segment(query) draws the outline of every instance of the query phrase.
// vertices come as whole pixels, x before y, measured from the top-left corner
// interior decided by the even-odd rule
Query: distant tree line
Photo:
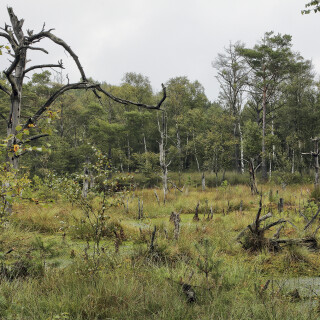
[[[60,174],[82,171],[86,162],[94,161],[91,146],[96,146],[107,156],[113,168],[121,172],[141,172],[147,175],[160,173],[159,150],[161,135],[159,123],[165,119],[164,133],[166,158],[169,170],[178,172],[193,171],[210,171],[216,174],[232,169],[241,173],[247,170],[249,163],[259,166],[264,180],[271,178],[274,172],[301,173],[313,167],[313,157],[301,155],[314,149],[312,139],[320,135],[320,83],[316,78],[311,61],[305,59],[298,53],[293,51],[291,36],[268,32],[254,47],[249,48],[240,42],[230,43],[225,50],[214,59],[212,65],[217,72],[217,78],[220,85],[220,93],[217,101],[209,102],[203,87],[198,81],[191,81],[186,77],[175,77],[166,82],[167,98],[160,110],[152,111],[134,106],[120,104],[103,96],[98,100],[92,91],[71,91],[58,98],[50,109],[45,112],[35,127],[29,128],[33,135],[40,134],[49,134],[41,140],[31,141],[33,152],[27,153],[21,160],[21,165],[37,175],[45,175],[48,170],[53,170]],[[44,71],[32,75],[24,85],[21,106],[21,119],[28,119],[50,96],[56,90],[63,86],[64,78],[63,73]],[[154,92],[147,77],[136,73],[125,73],[121,84],[117,86],[105,83],[100,86],[115,96],[149,105],[155,104],[162,95]],[[0,90],[0,114],[8,114],[9,106],[7,94]],[[6,137],[5,119],[0,118],[0,136]],[[5,76],[1,74],[0,85],[4,88],[10,88]]]

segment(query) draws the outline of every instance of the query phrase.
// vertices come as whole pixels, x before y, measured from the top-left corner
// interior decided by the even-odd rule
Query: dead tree
[[[205,175],[203,171],[202,175],[202,179],[201,177],[202,183],[202,191],[205,191],[206,188]]]
[[[265,215],[261,217],[262,207],[262,202],[260,199],[259,208],[257,214],[253,223],[249,225],[243,230],[239,234],[236,239],[236,240],[242,244],[243,248],[247,250],[254,251],[260,250],[265,247],[268,247],[273,250],[277,250],[278,248],[277,243],[266,238],[264,235],[266,231],[279,224],[287,222],[287,220],[281,219],[266,225],[262,227],[261,224],[264,221],[272,217],[272,215],[270,212]]]
[[[90,185],[90,179],[91,181],[89,166],[89,160],[87,157],[86,162],[84,168],[83,179],[82,196],[83,198],[87,198],[88,193]]]
[[[154,229],[151,235],[151,239],[149,249],[149,253],[153,253],[155,246],[154,244],[155,240],[156,233],[157,229],[155,225],[154,228]]]
[[[278,207],[278,211],[279,213],[283,212],[284,204],[283,198],[280,198],[279,200]]]
[[[254,159],[251,158],[248,162],[249,166],[250,182],[251,193],[254,195],[257,194],[259,194],[257,187],[256,178],[256,172],[259,167],[262,164],[259,164],[256,168],[254,165]]]
[[[141,219],[143,219],[143,200],[140,201],[140,198],[138,198],[138,217],[139,221]]]
[[[160,202],[159,197],[155,189],[154,192],[158,205],[160,205]]]
[[[199,221],[199,212],[200,200],[197,204],[197,205],[195,209],[195,215],[194,213],[193,221]]]
[[[175,212],[172,212],[170,218],[170,222],[171,220],[174,224],[174,236],[175,240],[178,240],[180,231],[180,224],[181,220],[180,218],[180,214]]]
[[[53,34],[53,29],[45,29],[45,24],[40,32],[36,33],[31,30],[23,30],[24,19],[19,20],[14,13],[12,7],[7,8],[11,23],[11,26],[6,23],[0,34],[0,38],[4,38],[8,44],[7,48],[8,54],[12,59],[8,68],[4,70],[4,74],[8,82],[8,86],[0,85],[0,90],[4,92],[8,99],[8,104],[10,104],[10,110],[7,116],[0,113],[0,117],[6,122],[7,134],[7,160],[14,168],[18,168],[18,163],[19,157],[27,151],[22,151],[22,145],[27,142],[19,135],[25,129],[34,128],[33,131],[36,132],[34,127],[37,122],[59,97],[68,91],[77,89],[92,90],[101,103],[100,94],[105,95],[111,99],[121,104],[128,105],[133,105],[148,109],[159,109],[166,97],[166,89],[162,84],[163,96],[158,105],[148,105],[134,102],[116,97],[103,89],[99,83],[93,83],[89,81],[86,75],[78,57],[67,43]],[[39,46],[39,42],[46,39],[63,48],[73,59],[79,71],[81,78],[80,82],[64,84],[48,98],[48,99],[36,112],[21,123],[21,101],[23,94],[23,85],[25,77],[31,72],[39,69],[52,68],[64,69],[62,61],[47,64],[27,66],[27,52],[36,50],[48,54],[47,50]],[[31,142],[48,135],[37,132],[26,140]]]
[[[278,251],[285,245],[301,245],[305,246],[309,249],[313,250],[318,248],[318,242],[316,238],[316,235],[320,228],[320,226],[317,227],[315,231],[311,234],[306,234],[303,238],[283,239],[279,239],[280,235],[280,231],[284,228],[284,224],[287,223],[291,224],[296,230],[297,228],[291,221],[282,219],[270,223],[264,226],[260,224],[273,216],[270,212],[267,214],[261,217],[262,207],[261,199],[257,215],[256,216],[255,221],[240,232],[236,239],[238,242],[242,244],[243,248],[247,250],[254,251],[260,250],[264,248],[274,251]],[[302,231],[306,231],[316,220],[320,212],[320,206],[315,215],[309,220]],[[272,238],[265,238],[265,232],[269,230],[273,227],[280,224],[281,225],[273,236]]]
[[[315,180],[314,182],[315,188],[318,188],[319,186],[319,143],[320,137],[316,137],[312,139],[311,139],[314,143],[314,151],[312,151],[308,153],[302,153],[302,155],[311,155],[314,159],[315,176]]]
[[[168,168],[171,162],[167,163],[166,158],[167,133],[166,116],[164,110],[162,114],[161,125],[158,117],[158,129],[160,134],[159,149],[159,160],[160,164],[162,181],[163,189],[163,194],[164,198],[163,201],[165,205],[166,199],[166,195],[168,191]]]

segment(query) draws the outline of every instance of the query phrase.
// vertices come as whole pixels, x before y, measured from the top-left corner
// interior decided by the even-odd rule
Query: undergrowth
[[[260,197],[251,195],[248,185],[225,185],[200,191],[191,186],[186,186],[181,192],[172,188],[164,205],[156,201],[154,190],[146,189],[137,189],[106,209],[99,254],[94,253],[94,230],[82,213],[81,208],[62,199],[54,202],[36,201],[17,203],[8,222],[1,226],[0,243],[1,282],[0,293],[0,318],[8,319],[214,319],[315,319],[319,317],[317,296],[310,293],[310,297],[293,298],[285,284],[287,280],[296,277],[317,277],[320,265],[318,252],[298,245],[286,245],[278,252],[271,252],[264,248],[257,252],[246,251],[236,240],[237,234],[254,221]],[[311,186],[292,186],[264,185],[262,191],[263,215],[271,210],[274,219],[290,219],[297,229],[291,225],[285,226],[280,237],[293,238],[302,236],[306,218],[299,214],[299,210],[310,218],[314,210],[311,198]],[[177,237],[174,223],[169,219],[172,211],[180,213],[180,229]],[[144,217],[138,220],[138,199],[143,200]],[[277,205],[280,198],[284,198],[284,210],[278,213]],[[99,199],[92,198],[92,211],[99,205]],[[193,219],[198,202],[198,221]],[[307,231],[312,234],[317,226],[316,224]],[[268,230],[266,237],[272,237],[272,232]]]

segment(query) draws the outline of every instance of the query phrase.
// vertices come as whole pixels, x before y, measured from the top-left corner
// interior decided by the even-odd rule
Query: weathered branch
[[[304,228],[305,231],[315,220],[319,214],[320,212],[320,206],[316,213],[309,222],[308,224],[307,222],[307,224]]]
[[[0,117],[6,121],[7,124],[7,120],[5,116],[1,113],[0,112]]]
[[[9,90],[0,84],[0,90],[4,92],[8,95],[10,96],[11,94]]]
[[[27,143],[38,139],[44,137],[49,136],[49,134],[40,134],[38,135],[37,135],[30,137],[26,140],[21,143]]]
[[[11,39],[9,34],[4,33],[0,32],[0,37],[3,37],[6,38],[11,44],[11,40],[13,39]]]
[[[32,117],[28,118],[22,129],[28,128],[29,124],[33,124],[36,123],[39,118],[55,101],[58,97],[67,91],[77,89],[88,89],[88,83],[84,82],[80,82],[78,83],[68,84],[62,87],[57,91],[47,100],[45,104],[38,109],[38,110]]]
[[[28,38],[28,42],[30,43],[34,43],[35,41],[40,40],[43,38],[47,38],[54,42],[55,43],[63,47],[71,56],[75,62],[80,72],[83,82],[87,81],[87,79],[85,73],[77,55],[75,54],[69,45],[68,45],[61,39],[52,34],[50,31],[41,31],[40,33],[33,35]]]
[[[288,222],[286,221],[288,220],[280,219],[278,221],[271,223],[266,226],[262,229],[263,232],[271,228],[272,227],[282,223]]]
[[[169,184],[170,182],[172,186],[176,189],[182,193],[184,192],[179,188],[177,187],[175,183],[169,180]]]
[[[241,239],[240,238],[244,235],[247,230],[251,228],[251,229],[255,226],[256,222],[249,225],[240,232],[236,239],[237,241]],[[272,215],[269,211],[269,213],[263,216],[259,219],[259,224],[265,220],[273,216]]]
[[[24,21],[22,18],[20,21],[14,13],[12,8],[10,7],[7,8],[8,11],[12,26],[14,33],[17,38],[19,42],[22,42],[24,38],[24,34],[23,33],[22,28]]]
[[[259,218],[260,220],[260,216],[262,209],[262,198],[261,198],[259,203],[259,207],[258,212],[256,216],[255,223],[255,231],[258,231],[260,223]]]
[[[7,33],[1,33],[1,36],[6,38],[9,42],[13,49],[14,50],[16,50],[18,46],[18,43],[13,34],[12,30],[10,30],[8,25],[6,24],[5,23],[5,28],[0,28],[1,29],[5,31]]]
[[[113,100],[122,104],[127,105],[133,105],[141,107],[147,109],[160,109],[161,106],[164,101],[165,101],[166,97],[166,88],[162,83],[163,96],[162,98],[156,106],[139,103],[132,102],[132,101],[119,98],[114,96],[110,93],[103,89],[102,89],[100,85],[93,85],[92,87],[96,88],[97,91],[101,92]]]
[[[273,236],[274,239],[279,239],[280,233],[280,232],[284,227],[285,226],[281,225]]]
[[[271,239],[271,241],[275,244],[280,245],[278,244],[293,245],[305,245],[310,249],[315,249],[318,247],[317,240],[313,237],[304,237],[306,238],[296,239]]]
[[[320,228],[320,224],[316,229],[313,234],[313,237],[315,237],[317,233]]]
[[[39,118],[54,102],[59,96],[67,91],[77,89],[90,89],[94,90],[95,89],[103,93],[113,100],[122,104],[126,105],[130,104],[148,109],[160,109],[161,105],[166,98],[166,89],[164,85],[162,85],[163,89],[163,96],[160,102],[155,106],[148,105],[140,103],[136,103],[131,101],[118,98],[112,95],[108,92],[101,88],[100,84],[90,84],[87,82],[80,82],[78,83],[68,84],[62,87],[51,96],[43,106],[39,108],[37,112],[31,117],[27,120],[23,127],[23,129],[27,128],[29,124],[35,124]]]
[[[50,64],[36,65],[29,68],[24,71],[24,74],[26,74],[26,73],[36,69],[49,68],[59,68],[64,69],[62,62],[63,61],[59,61],[58,64]]]
[[[41,51],[47,54],[49,54],[49,52],[43,48],[38,47],[24,46],[23,47],[27,49]]]
[[[19,51],[15,54],[15,58],[14,60],[11,64],[9,68],[5,71],[4,72],[9,81],[10,81],[9,77],[10,77],[12,73],[18,64],[20,60],[20,50],[17,50]]]

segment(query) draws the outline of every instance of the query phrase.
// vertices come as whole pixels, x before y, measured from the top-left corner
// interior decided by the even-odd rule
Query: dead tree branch
[[[6,94],[10,96],[11,94],[11,92],[6,88],[0,84],[0,90],[6,93]]]
[[[59,68],[64,69],[62,62],[63,61],[58,61],[58,64],[50,64],[36,65],[29,68],[24,71],[24,75],[29,72],[36,69],[51,68]]]
[[[320,212],[320,206],[316,213],[312,218],[307,224],[304,228],[305,231],[315,220],[319,214]]]

